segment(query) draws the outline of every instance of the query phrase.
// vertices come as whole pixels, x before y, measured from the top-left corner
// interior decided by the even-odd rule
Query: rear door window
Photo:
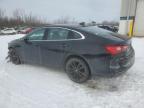
[[[48,28],[47,39],[48,40],[63,40],[67,39],[69,31],[67,29],[59,28]]]

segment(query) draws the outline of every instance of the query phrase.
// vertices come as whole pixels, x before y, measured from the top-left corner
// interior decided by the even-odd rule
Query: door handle
[[[38,46],[36,47],[40,46],[36,44],[33,46]]]
[[[21,45],[17,45],[14,47],[21,47]]]
[[[62,47],[68,47],[68,45],[64,43],[63,45],[62,43]]]

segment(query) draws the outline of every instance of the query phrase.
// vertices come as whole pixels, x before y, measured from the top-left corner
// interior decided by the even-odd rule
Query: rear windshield
[[[83,30],[87,32],[89,32],[93,34],[100,35],[107,35],[113,32],[103,29],[102,29],[96,26],[90,26],[88,27],[81,27],[81,30]]]
[[[80,29],[86,32],[87,32],[100,36],[114,36],[119,38],[126,39],[126,40],[129,39],[128,36],[124,36],[117,33],[112,32],[98,27],[96,26],[90,26],[88,27],[81,27]]]

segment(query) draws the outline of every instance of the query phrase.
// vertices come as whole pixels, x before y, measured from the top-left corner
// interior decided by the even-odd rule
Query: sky
[[[53,21],[63,17],[68,17],[77,21],[93,21],[100,22],[106,20],[110,21],[113,20],[118,21],[120,16],[120,12],[121,0],[0,0],[0,8],[6,10],[6,11],[9,16],[12,16],[12,12],[16,9],[24,10],[26,14],[27,13],[31,13],[30,12],[37,16],[39,16],[46,19],[48,21]]]

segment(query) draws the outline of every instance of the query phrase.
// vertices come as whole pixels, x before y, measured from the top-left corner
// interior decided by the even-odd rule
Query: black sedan
[[[87,81],[92,76],[97,75],[108,76],[112,76],[119,75],[125,72],[134,64],[135,54],[133,48],[131,44],[131,40],[127,36],[123,36],[94,26],[71,26],[57,25],[59,26],[54,25],[56,26],[52,26],[42,27],[37,29],[32,32],[24,37],[13,41],[8,44],[9,54],[10,61],[11,61],[15,64],[28,63],[44,65],[46,66],[59,68],[63,68],[66,72],[70,78],[72,80],[78,83],[81,83]]]

